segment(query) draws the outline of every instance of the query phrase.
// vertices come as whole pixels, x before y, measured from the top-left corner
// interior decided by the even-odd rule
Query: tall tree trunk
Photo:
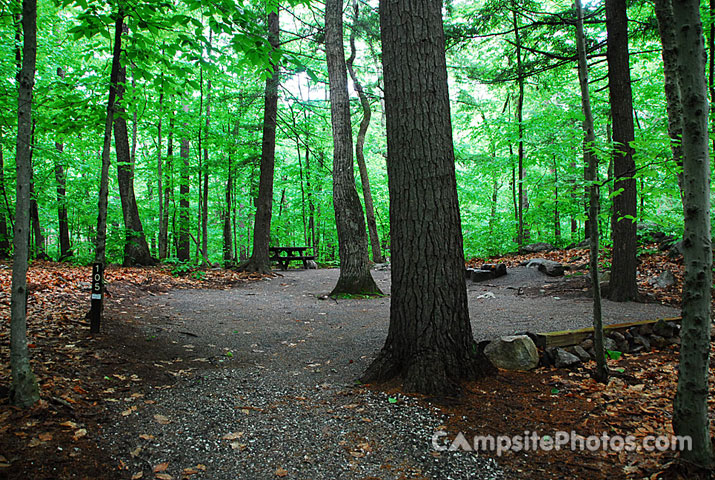
[[[442,16],[442,2],[430,0],[397,0],[380,3],[380,12],[387,123],[388,169],[392,255],[392,285],[389,332],[385,345],[363,376],[363,381],[385,380],[402,376],[406,390],[432,394],[455,394],[461,380],[472,379],[493,372],[493,367],[474,342],[468,311],[462,236],[456,182]]]
[[[159,227],[158,250],[159,261],[164,261],[167,257],[167,245],[168,215],[164,215],[167,207],[164,200],[164,172],[162,156],[162,139],[163,101],[164,96],[163,89],[163,73],[162,75],[162,90],[159,97],[159,114],[157,130],[157,174],[159,205]]]
[[[707,86],[705,80],[705,57],[702,25],[699,12],[700,2],[695,0],[682,0],[673,10],[684,127],[682,136],[685,227],[683,242],[685,273],[683,291],[680,365],[677,391],[674,403],[673,427],[676,435],[689,436],[692,440],[692,448],[681,452],[682,457],[689,462],[708,469],[712,468],[713,461],[708,410],[708,387],[711,317],[712,257],[710,203],[710,175]]]
[[[553,158],[554,192],[554,234],[555,240],[558,245],[561,241],[562,232],[561,231],[561,222],[559,206],[560,201],[559,192],[559,184],[558,167],[556,159],[556,155]]]
[[[271,273],[271,267],[269,257],[270,229],[271,223],[275,157],[275,144],[277,121],[278,97],[278,87],[280,80],[280,65],[272,64],[273,73],[266,79],[262,146],[260,170],[259,188],[253,235],[253,250],[250,258],[238,266],[241,270],[263,273]],[[269,41],[274,52],[279,48],[279,35],[280,29],[278,9],[268,15]]]
[[[596,174],[598,167],[598,159],[595,153],[595,139],[594,122],[590,102],[590,97],[588,83],[588,67],[586,55],[585,39],[583,27],[583,13],[581,0],[575,0],[577,15],[577,35],[578,65],[579,79],[584,117],[583,127],[584,131],[584,157],[586,165],[586,180],[589,192],[589,228],[588,237],[590,241],[590,271],[592,283],[594,339],[594,347],[596,354],[596,366],[595,377],[597,381],[604,383],[608,381],[608,370],[605,356],[603,331],[598,256],[599,258],[599,227],[598,218],[600,203],[598,186],[596,182]]]
[[[209,155],[207,146],[208,142],[211,113],[211,95],[212,83],[210,79],[207,82],[206,108],[205,133],[203,153],[204,161],[202,176],[203,175],[202,205],[201,228],[201,254],[205,262],[208,257],[208,203],[209,181]],[[209,35],[208,54],[210,59],[211,52],[212,32],[210,30]]]
[[[333,200],[338,240],[340,263],[340,276],[330,295],[349,294],[377,294],[381,293],[370,273],[367,246],[367,233],[362,208],[355,184],[352,150],[352,133],[346,69],[343,44],[342,0],[327,0],[325,9],[326,33],[325,45],[330,89],[331,119],[333,135],[334,156],[333,163]]]
[[[189,145],[188,132],[184,131],[180,144],[180,158],[182,159],[180,173],[179,200],[179,216],[177,251],[177,256],[178,260],[186,262],[190,260],[190,230],[189,215],[190,201],[189,197],[190,193],[189,150]],[[188,114],[189,107],[186,103],[183,108],[185,116]],[[184,129],[188,129],[188,124],[184,122]]]
[[[10,238],[7,225],[7,218],[10,213],[5,184],[4,167],[4,154],[2,146],[2,128],[0,125],[0,195],[5,199],[7,211],[0,211],[0,259],[6,259],[10,257]]]
[[[142,223],[139,215],[134,188],[134,164],[129,144],[127,124],[125,116],[126,109],[123,103],[125,90],[126,76],[126,65],[121,65],[118,72],[116,97],[118,114],[114,121],[115,148],[116,152],[118,181],[125,231],[124,258],[123,262],[124,266],[144,265],[153,265],[157,262],[151,255],[144,233]],[[122,31],[126,33],[126,27]]]
[[[60,158],[55,164],[56,193],[58,206],[58,230],[60,246],[59,261],[64,261],[73,256],[71,249],[66,198],[66,174]],[[62,143],[57,142],[54,144],[59,155],[63,154],[64,147]]]
[[[208,258],[208,203],[209,181],[209,156],[207,144],[207,137],[204,141],[203,155],[204,155],[203,175],[202,206],[201,228],[202,232],[201,239],[201,251],[203,260]],[[211,109],[210,111],[211,93],[211,81],[208,79],[207,86],[206,121],[206,136],[208,137]]]
[[[33,163],[36,122],[34,118],[31,130],[30,153],[30,208],[31,234],[34,239],[34,258],[42,260],[48,260],[50,259],[46,252],[45,239],[41,226],[39,215],[39,206],[37,200],[37,194],[34,185],[34,174]]]
[[[120,10],[116,13],[112,63],[110,75],[109,92],[101,158],[102,162],[100,180],[95,257],[95,261],[104,265],[105,261],[108,201],[109,168],[110,164],[111,137],[114,118],[118,76],[120,67],[121,45],[121,39],[123,28],[124,13]]]
[[[37,9],[35,0],[23,0],[22,9],[23,44],[22,51],[22,67],[18,77],[18,129],[16,147],[16,166],[17,178],[15,227],[13,240],[14,248],[11,291],[10,360],[12,379],[10,394],[11,403],[24,408],[32,405],[39,400],[39,391],[37,381],[31,369],[27,338],[27,277],[29,246],[29,215],[31,162],[32,108],[37,46],[36,35],[36,17]]]
[[[347,68],[359,98],[363,112],[363,118],[360,125],[355,146],[356,158],[359,169],[365,207],[365,213],[367,222],[373,262],[378,263],[383,263],[384,261],[381,251],[374,210],[374,206],[364,153],[364,147],[366,135],[371,119],[371,106],[362,86],[358,79],[353,65],[356,55],[355,34],[355,30],[359,17],[359,8],[357,0],[353,0],[354,18],[354,25],[350,37],[350,44],[351,54],[347,61]]]
[[[620,191],[614,199],[613,246],[613,255],[609,297],[613,301],[627,301],[637,299],[638,291],[636,280],[637,258],[636,218],[637,210],[635,163],[633,156],[634,127],[628,46],[628,22],[625,0],[606,0],[607,38],[607,54],[609,74],[610,103],[613,120],[615,190]]]
[[[64,149],[64,145],[60,142],[55,142],[55,146],[58,153],[58,158],[55,163],[55,169],[56,189],[58,209],[58,229],[60,248],[59,257],[59,261],[63,261],[72,256],[73,254],[71,250],[68,219],[66,196],[66,175],[62,160],[62,156]],[[62,80],[64,77],[64,72],[62,68],[58,66],[57,70],[57,74]]]
[[[228,176],[226,185],[225,196],[226,203],[225,210],[223,213],[223,259],[225,268],[230,268],[235,261],[233,249],[233,239],[231,223],[231,216],[233,201],[232,197],[233,189],[233,181],[232,158],[230,154],[228,156]]]
[[[164,209],[163,216],[160,220],[164,225],[164,240],[166,252],[166,257],[170,257],[169,227],[170,211],[169,207],[174,205],[174,178],[173,174],[174,164],[174,150],[173,146],[174,130],[174,118],[173,101],[169,113],[169,130],[167,142],[167,152],[166,159],[163,170],[164,174],[163,197]]]
[[[489,222],[489,231],[491,236],[494,231],[494,227],[496,223],[497,217],[498,198],[498,194],[500,186],[496,175],[493,179],[492,189],[491,208]]]
[[[526,176],[524,165],[524,143],[523,138],[524,134],[523,119],[524,87],[524,78],[521,49],[521,41],[518,18],[515,6],[512,12],[515,40],[517,63],[518,89],[517,106],[518,140],[518,229],[517,242],[520,247],[523,243],[527,242],[530,236],[529,229],[524,224],[524,217],[528,209],[528,198],[524,184],[525,184]]]
[[[308,226],[310,245],[313,250],[315,256],[319,255],[318,246],[318,240],[316,228],[316,223],[315,219],[316,215],[316,210],[313,198],[313,192],[311,182],[310,150],[306,148],[305,155],[306,184],[308,207]],[[306,137],[306,143],[309,141]]]
[[[681,139],[683,127],[682,123],[681,98],[677,67],[677,51],[675,43],[675,33],[673,27],[673,11],[672,0],[654,0],[654,5],[662,46],[662,56],[664,68],[664,86],[666,101],[666,107],[668,119],[668,134],[671,140],[671,147],[673,159],[679,169],[682,168],[682,154]],[[679,170],[677,177],[682,199],[683,192],[682,174]]]

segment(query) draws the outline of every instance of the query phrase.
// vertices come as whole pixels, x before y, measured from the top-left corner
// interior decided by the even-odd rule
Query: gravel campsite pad
[[[520,478],[486,457],[464,452],[434,452],[431,436],[448,420],[426,400],[373,390],[355,383],[384,342],[389,322],[389,298],[332,300],[323,298],[337,281],[338,270],[290,270],[277,277],[226,290],[177,290],[136,300],[122,312],[136,312],[133,326],[123,323],[122,317],[107,313],[108,328],[119,335],[133,329],[135,344],[117,341],[116,351],[142,370],[133,373],[145,382],[129,385],[107,375],[108,419],[99,440],[131,478],[296,479],[395,479],[404,478],[471,479]],[[479,340],[522,331],[542,332],[590,326],[591,299],[580,297],[568,298],[546,295],[539,287],[547,278],[533,269],[515,268],[506,276],[485,284],[468,283],[471,315],[475,337]],[[604,322],[609,323],[678,316],[677,309],[655,304],[604,304]],[[374,277],[385,294],[389,294],[390,270],[374,270]],[[117,365],[120,380],[130,373]]]

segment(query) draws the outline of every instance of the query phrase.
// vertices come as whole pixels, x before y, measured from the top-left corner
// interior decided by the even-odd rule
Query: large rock
[[[561,263],[554,261],[546,259],[540,258],[536,258],[529,261],[526,266],[530,268],[538,268],[539,271],[549,276],[563,276],[565,271],[565,267]]]
[[[668,270],[664,270],[659,276],[649,279],[649,284],[653,285],[662,289],[668,288],[676,283],[676,279],[672,272]]]
[[[489,270],[473,269],[470,271],[471,276],[471,280],[475,282],[479,282],[495,278],[493,272]]]
[[[573,353],[580,358],[582,362],[586,362],[590,360],[591,360],[591,358],[588,352],[579,345],[577,345],[573,347]]]
[[[625,336],[621,333],[617,331],[613,331],[609,333],[608,337],[615,341],[616,345],[616,349],[610,349],[613,350],[618,351],[626,353],[629,351],[629,347],[628,342]]]
[[[530,370],[536,368],[539,362],[539,356],[535,345],[532,339],[526,335],[516,335],[514,336],[505,336],[491,342],[485,347],[484,352],[489,359],[495,366],[508,370]]]
[[[480,267],[481,270],[485,270],[493,272],[494,278],[498,278],[507,274],[507,267],[503,262],[498,264],[485,264]]]
[[[666,321],[661,319],[654,324],[653,329],[653,333],[659,336],[666,338],[671,338],[677,334],[677,328],[675,324]]]
[[[604,343],[604,347],[606,350],[615,351],[620,351],[617,342],[613,339],[607,336],[604,336],[603,343]]]
[[[683,255],[683,242],[682,240],[675,243],[669,248],[668,253],[668,257],[671,258],[675,258],[680,256]]]
[[[554,353],[554,364],[556,368],[566,368],[574,366],[581,363],[581,359],[579,357],[560,348],[557,348]]]
[[[523,253],[536,253],[555,250],[557,248],[553,245],[548,243],[542,242],[536,242],[538,243],[529,244],[521,247],[520,251]]]

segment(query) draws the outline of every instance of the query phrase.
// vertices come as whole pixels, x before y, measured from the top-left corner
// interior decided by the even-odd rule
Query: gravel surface
[[[431,442],[434,431],[447,420],[429,405],[410,398],[367,390],[354,383],[385,340],[389,319],[389,298],[345,300],[320,300],[337,281],[338,270],[294,270],[275,278],[228,290],[188,290],[140,300],[148,315],[140,321],[151,349],[169,345],[180,353],[173,359],[154,366],[166,370],[166,383],[147,387],[144,392],[108,404],[114,423],[105,426],[102,440],[128,468],[129,473],[153,479],[152,467],[169,461],[165,473],[178,480],[186,468],[192,478],[221,479],[396,479],[400,478],[473,479],[518,478],[485,457],[463,452],[434,453]],[[548,331],[589,326],[591,299],[563,299],[519,294],[525,286],[537,286],[547,278],[535,271],[521,268],[487,285],[468,282],[472,323],[477,340],[520,331]],[[679,315],[678,310],[653,304],[615,304],[604,302],[604,322],[609,323]],[[389,293],[389,271],[373,271],[378,286]]]

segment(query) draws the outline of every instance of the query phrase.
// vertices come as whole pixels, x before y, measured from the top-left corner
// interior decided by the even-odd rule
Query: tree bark
[[[73,255],[71,250],[66,199],[66,175],[62,161],[62,156],[64,149],[64,145],[60,142],[55,142],[58,157],[55,163],[56,195],[58,208],[58,233],[60,246],[59,261],[64,261]],[[64,72],[61,67],[57,67],[57,76],[64,79]]]
[[[190,233],[189,214],[190,202],[189,198],[190,190],[189,183],[190,179],[189,166],[189,141],[187,132],[185,131],[181,139],[180,146],[180,157],[182,160],[181,164],[179,194],[179,220],[178,231],[177,254],[178,260],[186,262],[190,261]],[[183,108],[184,113],[187,114],[189,110],[188,104],[185,104]],[[184,129],[188,128],[187,123],[184,123]]]
[[[389,331],[385,345],[361,379],[367,382],[402,377],[406,390],[432,394],[454,394],[459,388],[459,382],[491,373],[495,370],[474,342],[467,305],[464,256],[456,182],[442,16],[442,2],[430,0],[395,0],[380,2],[380,13],[387,122],[388,172],[392,253],[392,287]]]
[[[681,0],[673,8],[683,119],[683,134],[682,138],[685,227],[683,242],[685,273],[683,290],[680,362],[678,384],[674,404],[673,428],[676,435],[691,436],[693,449],[681,451],[682,458],[689,462],[708,469],[713,467],[713,462],[708,411],[708,387],[711,317],[712,256],[710,212],[710,169],[708,123],[709,109],[705,76],[705,54],[703,40],[703,29],[699,12],[700,2],[695,0]]]
[[[530,236],[529,229],[524,224],[524,216],[528,210],[528,197],[524,185],[526,179],[526,175],[524,165],[524,143],[523,138],[524,134],[523,119],[524,87],[524,78],[522,62],[521,45],[521,41],[518,18],[515,6],[512,12],[516,50],[518,85],[517,110],[518,136],[518,229],[517,242],[520,248],[523,243],[527,242]]]
[[[118,114],[114,121],[115,148],[116,152],[118,181],[125,231],[124,255],[123,266],[146,265],[155,265],[156,261],[151,255],[144,233],[142,223],[139,215],[134,188],[134,163],[129,144],[127,123],[125,118],[126,110],[123,103],[126,79],[126,66],[121,64],[118,71],[116,97]],[[122,30],[126,33],[126,29]]]
[[[5,199],[7,211],[0,211],[0,259],[6,259],[10,257],[10,236],[8,231],[7,220],[9,213],[9,206],[7,200],[7,196],[5,184],[4,165],[4,154],[2,146],[2,127],[0,127],[0,195]]]
[[[164,172],[162,156],[162,142],[163,100],[164,96],[163,89],[163,73],[162,75],[162,90],[160,93],[158,106],[159,108],[159,114],[157,130],[157,174],[159,205],[159,227],[158,250],[159,260],[163,262],[167,257],[168,221],[168,215],[164,215],[167,207],[164,200]]]
[[[121,45],[121,39],[123,28],[124,13],[119,9],[116,14],[112,63],[110,77],[109,94],[103,140],[102,161],[100,180],[97,229],[95,255],[95,263],[105,264],[108,199],[108,193],[110,158],[112,128],[114,120],[115,105],[117,88],[117,80],[120,67]]]
[[[173,173],[174,165],[174,144],[173,140],[174,136],[174,119],[173,100],[169,113],[169,129],[167,141],[167,152],[163,170],[164,176],[163,194],[164,198],[164,209],[163,216],[160,220],[164,225],[164,240],[166,252],[166,257],[170,257],[170,244],[168,240],[169,234],[170,204],[175,209],[174,198],[174,177]]]
[[[37,47],[36,32],[36,17],[37,11],[36,0],[22,0],[22,26],[23,30],[22,67],[18,77],[18,127],[16,147],[16,170],[17,174],[15,227],[13,240],[14,248],[11,291],[10,360],[12,379],[10,393],[11,403],[23,408],[31,406],[40,399],[37,381],[31,367],[27,338],[27,277],[29,246],[29,218],[31,162],[32,108]]]
[[[608,369],[605,355],[603,330],[598,256],[599,258],[599,229],[598,216],[600,207],[599,188],[596,182],[596,178],[598,167],[598,159],[594,151],[595,143],[595,136],[594,123],[590,100],[587,59],[583,26],[583,13],[581,0],[574,0],[577,14],[577,30],[576,34],[578,55],[578,66],[579,80],[584,118],[583,126],[584,132],[584,156],[586,167],[586,181],[589,194],[588,223],[589,230],[588,237],[590,241],[590,271],[592,284],[594,339],[594,349],[596,353],[596,368],[594,377],[598,381],[605,384],[608,380]]]
[[[362,86],[358,79],[353,65],[356,55],[355,34],[355,30],[359,17],[359,8],[357,0],[353,0],[354,18],[354,22],[353,29],[350,36],[350,44],[351,54],[347,61],[347,68],[359,98],[363,112],[363,118],[360,125],[355,145],[356,158],[359,169],[365,207],[365,213],[368,229],[373,262],[378,263],[383,263],[384,259],[382,255],[381,250],[374,210],[374,206],[364,153],[364,146],[367,132],[371,119],[371,106]]]
[[[662,56],[664,68],[664,86],[666,101],[666,107],[668,119],[668,134],[671,140],[671,147],[673,160],[679,169],[682,168],[682,149],[681,145],[682,125],[681,97],[677,67],[677,51],[675,41],[675,34],[673,22],[673,11],[672,0],[655,0],[654,5],[662,46]],[[682,172],[679,171],[677,175],[682,201],[683,185]]]
[[[208,203],[209,181],[209,165],[208,167],[209,156],[207,144],[207,139],[205,137],[203,152],[204,158],[203,173],[202,171],[203,182],[202,197],[201,201],[202,205],[201,226],[201,252],[203,260],[208,258]],[[207,138],[210,125],[210,116],[211,112],[210,108],[211,96],[211,81],[208,79],[207,86],[206,121],[205,125],[206,129],[205,133]]]
[[[613,119],[614,161],[615,188],[617,193],[614,199],[613,244],[613,255],[609,299],[615,301],[626,301],[638,299],[638,290],[636,281],[637,255],[636,221],[637,209],[635,166],[633,155],[634,128],[628,46],[628,22],[625,0],[606,0],[607,38],[607,53],[611,110]]]
[[[325,10],[326,32],[325,45],[330,89],[331,118],[333,137],[333,201],[338,240],[340,263],[340,276],[330,295],[351,294],[381,294],[370,272],[367,245],[367,233],[362,208],[355,184],[352,150],[352,133],[346,69],[343,45],[343,37],[342,0],[327,0]]]
[[[553,158],[553,165],[554,185],[554,235],[556,243],[559,244],[561,243],[562,234],[561,227],[561,220],[559,207],[560,202],[559,191],[559,182],[558,167],[556,157],[555,155]]]
[[[37,195],[34,186],[34,180],[33,161],[35,137],[35,131],[36,123],[34,118],[31,129],[30,154],[30,208],[31,230],[31,234],[34,238],[34,258],[42,260],[51,260],[46,252],[45,239],[40,223],[39,212],[39,208],[37,200]]]
[[[263,273],[271,273],[271,267],[269,257],[270,231],[271,223],[274,174],[278,101],[278,88],[280,80],[280,65],[272,63],[272,75],[266,80],[263,128],[263,135],[260,168],[259,188],[253,235],[253,248],[251,256],[247,261],[241,263],[238,268],[242,270]],[[280,28],[278,9],[268,15],[268,37],[274,54],[278,49]]]
[[[233,249],[233,240],[231,220],[231,216],[233,201],[232,197],[233,189],[233,181],[232,158],[230,154],[228,156],[228,175],[225,192],[225,202],[226,200],[225,210],[223,214],[223,260],[225,269],[233,266],[235,259]]]

